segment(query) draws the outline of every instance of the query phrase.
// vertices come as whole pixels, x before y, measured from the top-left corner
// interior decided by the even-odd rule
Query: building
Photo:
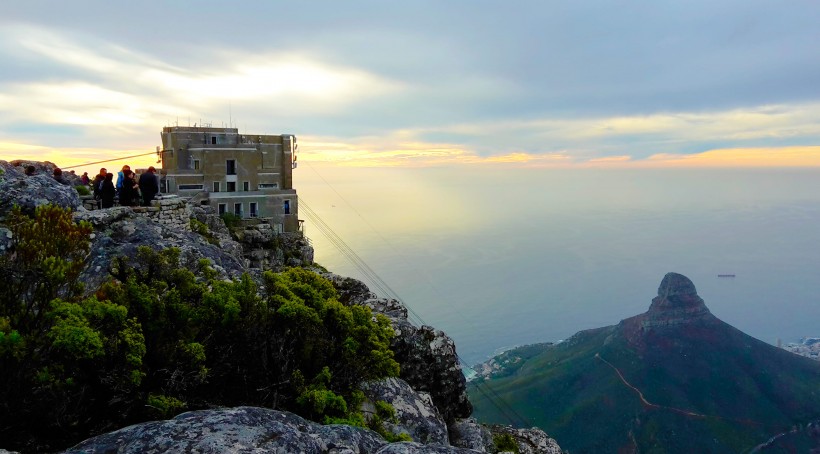
[[[297,194],[292,187],[292,171],[295,166],[296,137],[288,134],[278,135],[254,135],[240,134],[236,128],[190,127],[173,126],[162,128],[162,148],[157,150],[162,159],[161,182],[161,192],[205,200],[221,214],[232,213],[243,218],[268,217],[271,224],[280,231],[291,232],[299,230]]]

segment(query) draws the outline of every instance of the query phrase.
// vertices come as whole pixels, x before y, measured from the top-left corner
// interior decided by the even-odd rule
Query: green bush
[[[154,250],[141,246],[132,257],[117,257],[109,267],[112,278],[91,296],[81,297],[82,286],[75,284],[89,252],[90,224],[71,222],[71,213],[54,207],[40,207],[31,219],[16,209],[8,218],[15,242],[11,253],[0,256],[3,285],[0,289],[0,370],[15,372],[0,374],[0,437],[10,448],[25,451],[57,450],[98,432],[149,419],[170,417],[184,410],[221,406],[256,405],[292,411],[320,422],[347,421],[365,426],[359,407],[364,398],[358,387],[362,381],[398,375],[399,368],[389,347],[393,332],[387,319],[363,307],[341,305],[331,282],[312,272],[292,267],[281,273],[264,272],[261,288],[247,275],[232,281],[221,280],[207,260],[185,262],[177,249]]]
[[[239,216],[228,212],[226,212],[221,215],[221,217],[228,229],[232,230],[240,227],[242,218]]]
[[[213,234],[210,230],[207,224],[192,218],[189,223],[190,227],[193,232],[198,234],[204,237],[210,244],[219,245],[219,241],[215,238]]]
[[[493,443],[495,448],[495,452],[512,452],[517,454],[520,452],[518,444],[515,440],[510,434],[505,433],[501,434],[494,435],[493,439]]]
[[[77,191],[80,196],[87,196],[91,194],[89,187],[85,185],[76,185],[78,186],[74,186],[75,190]]]

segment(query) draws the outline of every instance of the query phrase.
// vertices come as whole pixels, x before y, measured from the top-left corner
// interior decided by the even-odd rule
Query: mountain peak
[[[670,272],[665,275],[658,289],[658,296],[653,299],[642,323],[643,328],[677,325],[707,319],[712,317],[702,298],[698,295],[694,283],[688,278],[681,274]]]

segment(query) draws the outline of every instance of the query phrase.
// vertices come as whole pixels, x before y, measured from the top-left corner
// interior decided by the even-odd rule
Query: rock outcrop
[[[445,445],[449,444],[447,425],[434,405],[429,393],[417,392],[406,382],[398,378],[389,378],[364,384],[362,388],[369,401],[365,413],[375,413],[376,409],[372,402],[382,401],[389,402],[395,410],[395,420],[384,420],[384,425],[387,430],[395,435],[406,434],[410,436],[412,440],[425,444],[438,444]]]
[[[677,273],[666,273],[658,289],[658,296],[653,299],[649,309],[644,315],[641,323],[644,329],[656,328],[697,322],[714,318],[704,303],[703,299],[699,297],[692,281],[685,276]]]
[[[25,175],[23,166],[18,166],[5,161],[0,161],[0,217],[4,216],[16,205],[20,206],[25,213],[33,213],[37,206],[48,204],[53,204],[65,208],[69,208],[73,210],[82,209],[82,204],[79,195],[72,185],[56,183],[50,172],[39,172],[29,176]]]
[[[332,281],[340,296],[340,301],[345,304],[356,304],[369,307],[375,312],[385,315],[391,322],[396,334],[391,346],[401,367],[401,378],[416,390],[429,393],[441,415],[448,424],[453,422],[458,418],[467,418],[473,411],[466,392],[466,380],[461,369],[453,340],[443,332],[429,326],[417,327],[407,320],[407,308],[400,302],[393,299],[379,298],[363,283],[354,279],[328,273],[325,277]]]

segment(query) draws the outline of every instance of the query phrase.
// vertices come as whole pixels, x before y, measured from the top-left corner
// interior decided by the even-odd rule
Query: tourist
[[[113,173],[107,173],[104,178],[104,179],[100,185],[99,194],[101,201],[101,208],[108,208],[113,207],[114,203],[114,198],[116,194],[116,190],[113,181]]]
[[[56,181],[62,184],[66,185],[70,184],[63,178],[62,174],[62,170],[59,168],[54,168],[53,172],[53,176]]]
[[[88,172],[84,172],[82,176],[81,175],[81,180],[83,185],[88,186],[90,182],[90,179],[88,175]]]
[[[95,200],[100,200],[100,191],[102,184],[105,180],[108,173],[106,168],[101,168],[99,174],[95,176],[91,183]]]
[[[157,177],[155,173],[155,169],[152,165],[148,170],[139,177],[139,189],[142,195],[142,206],[150,206],[150,203],[159,191],[159,185]]]
[[[36,170],[34,166],[33,165],[29,165],[25,167],[25,175],[28,176],[33,176],[36,172]]]
[[[126,165],[124,165],[121,170],[121,171],[118,172],[118,175],[116,183],[116,188],[119,193],[122,190],[124,177],[125,177],[125,170],[130,171],[130,166]]]
[[[123,179],[121,188],[119,188],[119,195],[120,205],[125,206],[133,206],[138,204],[139,194],[138,190],[139,188],[133,172],[129,168],[122,171],[123,175]]]

